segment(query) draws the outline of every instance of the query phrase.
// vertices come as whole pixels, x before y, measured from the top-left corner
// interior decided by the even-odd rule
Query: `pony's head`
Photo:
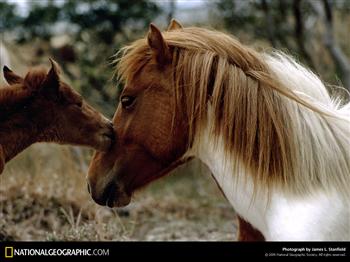
[[[38,142],[55,142],[65,144],[71,144],[91,146],[97,150],[107,150],[110,146],[114,134],[111,122],[93,108],[76,92],[67,84],[60,80],[58,65],[51,59],[51,68],[48,72],[41,68],[33,69],[23,78],[16,74],[7,67],[3,67],[4,77],[10,86],[2,88],[0,95],[0,118],[2,122],[9,121],[18,123],[22,126],[27,124],[31,131],[36,135]]]
[[[120,102],[113,119],[116,141],[111,150],[105,153],[96,152],[91,163],[88,176],[92,197],[98,204],[112,206],[123,206],[129,203],[133,191],[166,174],[182,162],[182,157],[186,151],[189,139],[187,120],[182,110],[176,110],[175,99],[175,90],[173,84],[173,51],[167,44],[158,28],[151,24],[147,38],[135,42],[130,50],[126,49],[125,54],[119,63],[119,75],[124,82],[125,86],[120,96]],[[174,20],[168,30],[181,30],[181,26]]]

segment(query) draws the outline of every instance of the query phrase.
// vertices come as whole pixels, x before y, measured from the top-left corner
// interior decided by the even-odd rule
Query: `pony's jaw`
[[[109,153],[100,153],[95,154],[92,164],[89,169],[88,180],[90,195],[97,204],[110,207],[122,207],[128,205],[131,200],[133,192],[134,192],[144,187],[150,183],[166,175],[180,165],[192,159],[191,157],[183,157],[167,165],[162,165],[157,162],[148,160],[145,165],[141,168],[136,163],[128,161],[127,166],[124,161],[116,160],[111,168],[104,169],[103,164],[111,154]]]
[[[88,173],[88,183],[90,187],[90,193],[93,199],[97,204],[104,205],[111,207],[119,207],[124,206],[130,203],[132,193],[139,188],[158,178],[160,173],[163,174],[162,172],[165,168],[160,162],[155,160],[148,154],[140,150],[140,147],[136,146],[134,148],[121,146],[116,142],[108,152],[96,152],[90,165]]]

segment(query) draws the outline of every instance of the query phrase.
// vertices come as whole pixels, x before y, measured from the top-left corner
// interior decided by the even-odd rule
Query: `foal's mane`
[[[347,128],[349,123],[344,118],[349,119],[350,111],[340,114],[341,109],[330,98],[323,83],[313,74],[283,54],[271,55],[260,53],[242,44],[234,38],[224,33],[192,27],[179,30],[164,32],[163,36],[172,53],[172,64],[174,75],[174,83],[176,104],[185,111],[189,119],[189,126],[191,137],[196,133],[201,138],[201,130],[209,124],[213,139],[217,142],[222,139],[225,146],[225,153],[227,160],[237,174],[247,169],[256,184],[268,187],[277,186],[288,192],[303,194],[311,192],[311,188],[335,188],[349,198],[350,158],[348,150],[350,133]],[[140,39],[120,51],[121,56],[118,60],[117,74],[122,81],[129,82],[148,63],[152,60],[152,52],[145,39]],[[208,108],[210,115],[208,121]]]

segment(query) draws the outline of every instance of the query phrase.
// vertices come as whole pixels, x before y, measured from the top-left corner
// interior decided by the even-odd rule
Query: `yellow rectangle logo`
[[[13,250],[13,247],[5,247],[5,258],[13,258],[13,252],[14,254]]]

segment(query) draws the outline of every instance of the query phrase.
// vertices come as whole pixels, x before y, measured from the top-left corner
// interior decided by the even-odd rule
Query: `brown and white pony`
[[[240,217],[239,240],[350,240],[350,140],[350,104],[341,106],[340,100],[332,99],[320,79],[287,55],[277,52],[270,54],[258,52],[242,44],[234,38],[224,33],[195,27],[183,28],[174,20],[168,31],[162,33],[152,23],[147,37],[136,41],[122,50],[116,73],[125,84],[113,121],[116,134],[114,146],[107,152],[97,152],[92,160],[88,176],[92,198],[99,204],[117,208],[128,204],[134,191],[152,181],[163,176],[180,164],[193,157],[199,158],[209,167],[221,189]]]
[[[59,78],[59,71],[58,67],[54,61],[51,60],[51,68],[48,73],[43,69],[34,69],[28,72],[24,79],[13,72],[6,66],[3,69],[5,78],[11,86],[5,86],[0,88],[0,175],[3,170],[5,164],[19,153],[32,144],[36,142],[53,142],[63,144],[69,144],[90,146],[98,150],[106,150],[110,147],[114,132],[111,122],[85,102],[82,97]]]

